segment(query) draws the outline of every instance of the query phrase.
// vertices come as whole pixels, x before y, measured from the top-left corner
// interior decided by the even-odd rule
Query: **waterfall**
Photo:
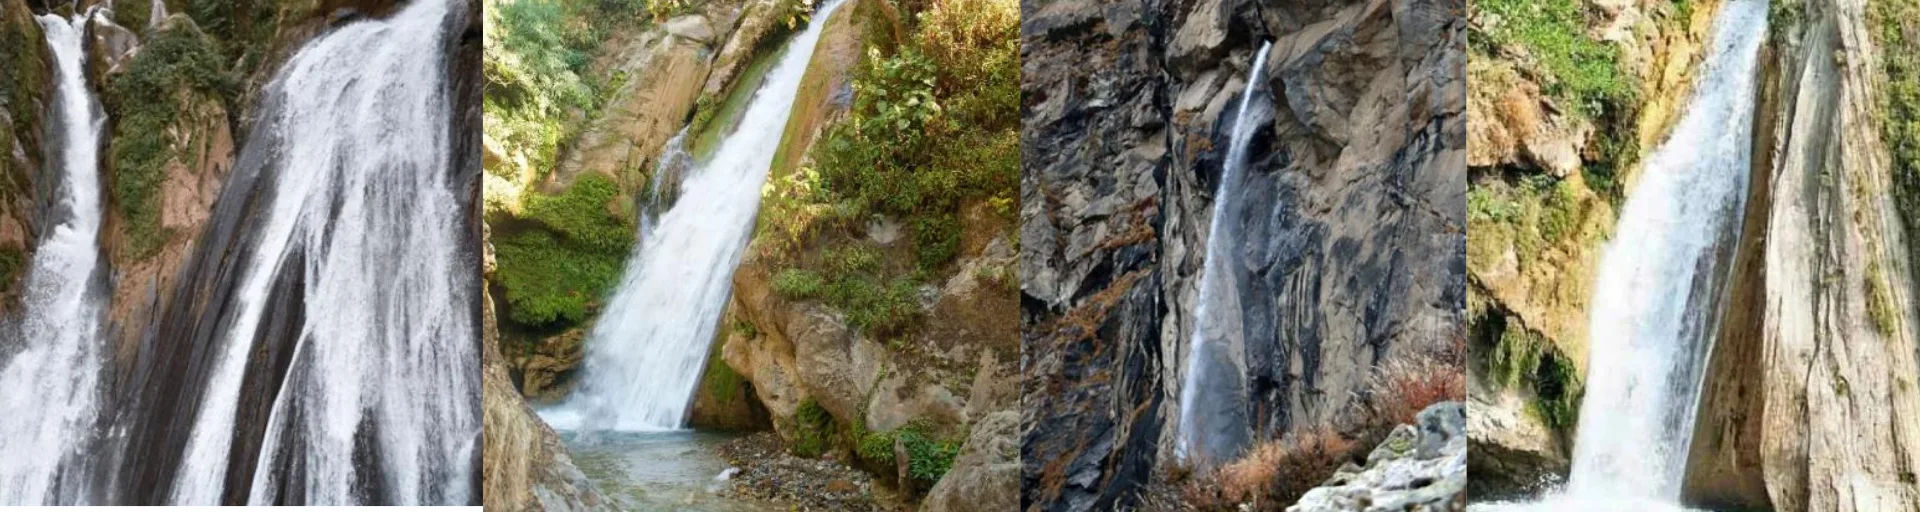
[[[1237,196],[1253,132],[1258,128],[1255,91],[1265,76],[1265,62],[1271,50],[1271,42],[1265,42],[1256,54],[1232,125],[1228,149],[1214,196],[1214,206],[1194,314],[1195,324],[1190,341],[1188,362],[1181,390],[1179,436],[1176,451],[1178,458],[1206,463],[1230,460],[1250,443],[1250,428],[1244,407],[1245,393],[1201,404],[1212,396],[1202,396],[1202,390],[1242,390],[1244,386],[1238,371],[1217,372],[1213,370],[1242,368],[1236,350],[1244,341],[1239,292],[1233,269],[1237,266],[1238,229],[1235,223],[1242,208]]]
[[[84,29],[93,9],[67,20],[50,14],[38,17],[53,54],[56,81],[47,139],[47,164],[58,180],[47,217],[50,222],[34,252],[24,282],[23,317],[6,331],[6,346],[0,348],[0,390],[0,443],[0,505],[72,504],[81,501],[87,469],[86,443],[96,435],[103,347],[102,336],[104,275],[98,245],[102,215],[101,181],[98,166],[103,117],[98,103],[85,84]]]
[[[466,186],[453,168],[448,58],[451,0],[416,0],[389,18],[348,23],[306,44],[275,77],[234,177],[215,214],[217,229],[241,229],[232,262],[215,256],[213,275],[238,274],[224,311],[212,307],[200,323],[218,326],[209,343],[213,361],[169,496],[175,504],[217,503],[225,496],[247,496],[252,503],[364,504],[458,504],[476,502],[475,476],[480,425],[478,392],[477,257],[470,248]],[[250,489],[238,494],[225,488],[250,472],[244,467],[228,468],[235,455],[252,461]],[[291,346],[282,366],[255,360],[270,347]],[[277,382],[278,390],[265,397],[252,396],[256,381]],[[235,430],[257,434],[257,453],[244,449]],[[242,406],[270,398],[264,418]],[[224,241],[237,235],[213,234],[211,240]]]
[[[1767,3],[1763,0],[1730,0],[1721,9],[1713,41],[1686,112],[1670,136],[1647,161],[1640,182],[1626,202],[1613,239],[1602,256],[1591,311],[1589,334],[1592,345],[1569,482],[1562,495],[1548,499],[1552,509],[1605,509],[1632,502],[1637,509],[1675,509],[1679,500],[1709,346],[1718,320],[1719,302],[1748,186],[1758,50],[1766,31]]]
[[[1592,344],[1569,490],[1574,495],[1639,497],[1678,500],[1708,349],[1719,312],[1718,300],[1733,235],[1738,232],[1751,163],[1756,63],[1766,28],[1767,2],[1760,0],[1736,0],[1726,3],[1716,27],[1713,45],[1687,111],[1667,141],[1648,159],[1641,181],[1625,205],[1613,239],[1602,256],[1591,312],[1589,335]]]
[[[620,283],[589,335],[582,385],[567,402],[540,412],[547,421],[561,429],[640,431],[677,429],[683,426],[694,389],[699,380],[731,288],[731,278],[752,232],[763,184],[791,112],[797,90],[828,18],[841,2],[833,0],[824,3],[803,32],[794,37],[756,92],[736,130],[724,138],[707,162],[699,163],[680,183],[677,200],[663,214],[647,221],[642,241],[628,261]]]

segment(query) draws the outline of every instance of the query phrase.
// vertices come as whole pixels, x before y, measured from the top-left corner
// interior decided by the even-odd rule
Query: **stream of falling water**
[[[25,282],[23,319],[7,331],[7,350],[0,377],[0,435],[0,505],[76,504],[84,498],[88,459],[85,448],[96,433],[95,422],[99,412],[103,301],[98,242],[101,224],[101,188],[98,164],[103,115],[85,80],[84,30],[93,9],[67,20],[50,14],[38,17],[53,53],[56,83],[47,150],[50,168],[58,169],[57,201],[48,218],[59,220],[46,231],[32,257]]]
[[[761,189],[788,120],[800,82],[827,19],[842,2],[829,0],[813,16],[806,29],[792,40],[753,97],[735,131],[724,138],[710,158],[684,177],[677,200],[663,213],[649,222],[640,244],[627,263],[622,280],[590,333],[581,386],[566,402],[540,412],[551,425],[563,430],[657,431],[681,428],[731,290],[731,279],[749,239],[759,205]]]
[[[1639,509],[1677,509],[1706,360],[1717,318],[1718,299],[1732,234],[1739,230],[1750,166],[1757,52],[1766,32],[1767,3],[1763,0],[1731,0],[1721,8],[1709,54],[1685,114],[1669,138],[1648,160],[1640,182],[1629,198],[1602,259],[1590,316],[1591,352],[1570,477],[1567,488],[1544,503],[1506,506],[1557,510],[1570,509],[1612,510],[1631,502]]]
[[[445,51],[451,0],[416,0],[389,18],[348,23],[304,46],[269,87],[280,103],[257,127],[250,143],[274,146],[247,149],[275,160],[263,200],[251,221],[259,223],[230,317],[170,497],[177,504],[213,504],[221,500],[235,443],[236,412],[251,350],[278,293],[301,293],[302,312],[293,355],[266,422],[264,439],[256,457],[249,499],[252,503],[360,504],[460,504],[474,501],[473,477],[479,429],[477,327],[471,312],[478,261],[462,245],[466,214],[448,166],[452,149],[448,129],[451,109]],[[286,289],[277,278],[285,269],[300,277],[301,285]]]
[[[1216,461],[1231,460],[1249,443],[1249,422],[1241,406],[1245,397],[1203,397],[1203,390],[1243,388],[1238,373],[1209,371],[1239,367],[1236,347],[1244,338],[1238,287],[1232,272],[1239,259],[1235,250],[1240,238],[1233,220],[1240,217],[1241,203],[1237,199],[1250,142],[1258,123],[1252,122],[1257,109],[1255,91],[1265,77],[1265,65],[1272,43],[1266,41],[1256,54],[1234,120],[1228,148],[1214,198],[1214,206],[1194,314],[1195,321],[1180,399],[1180,428],[1176,453],[1181,460]],[[1211,408],[1201,402],[1216,398],[1228,399],[1211,401]]]

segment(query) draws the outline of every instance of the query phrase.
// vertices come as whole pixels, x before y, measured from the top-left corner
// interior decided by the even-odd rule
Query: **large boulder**
[[[1378,511],[1433,512],[1466,510],[1467,463],[1466,408],[1458,402],[1442,402],[1428,407],[1417,416],[1417,425],[1399,425],[1370,453],[1364,468],[1348,463],[1324,484],[1305,493],[1297,503],[1287,508],[1288,512]]]

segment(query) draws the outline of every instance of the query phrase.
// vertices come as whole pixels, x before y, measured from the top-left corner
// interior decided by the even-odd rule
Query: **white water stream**
[[[1767,3],[1763,0],[1731,0],[1721,7],[1711,47],[1686,112],[1668,140],[1648,160],[1640,181],[1625,205],[1613,239],[1603,254],[1591,311],[1588,374],[1568,486],[1542,503],[1486,505],[1476,509],[1508,507],[1545,510],[1610,510],[1631,502],[1638,509],[1677,509],[1706,361],[1718,312],[1718,286],[1725,274],[1727,242],[1738,231],[1750,170],[1757,52],[1766,32]]]
[[[3,351],[15,351],[0,369],[0,425],[0,505],[75,504],[85,493],[70,487],[83,484],[85,471],[69,467],[90,462],[83,450],[95,433],[101,390],[103,299],[98,281],[100,269],[101,185],[98,150],[104,117],[84,78],[83,34],[92,9],[69,20],[51,15],[38,17],[53,53],[56,87],[49,130],[57,133],[47,141],[48,162],[60,171],[53,217],[58,223],[48,227],[27,268],[23,298],[24,314]]]
[[[731,279],[748,241],[759,205],[761,190],[791,112],[797,91],[826,21],[841,2],[832,0],[822,4],[804,31],[791,41],[752,99],[735,131],[724,138],[707,162],[701,163],[682,181],[678,200],[648,226],[627,265],[621,282],[590,332],[581,386],[566,402],[540,412],[545,421],[562,430],[658,431],[681,428],[731,290]]]
[[[1232,271],[1238,260],[1234,252],[1239,240],[1237,230],[1231,224],[1239,215],[1238,194],[1252,136],[1258,124],[1254,122],[1256,88],[1265,78],[1265,64],[1271,49],[1271,42],[1265,42],[1256,54],[1235,118],[1223,167],[1214,197],[1214,206],[1194,314],[1195,320],[1180,397],[1180,426],[1176,454],[1182,460],[1216,461],[1229,460],[1245,447],[1246,415],[1202,406],[1203,401],[1237,408],[1246,397],[1202,397],[1203,390],[1241,387],[1238,375],[1219,374],[1208,370],[1240,366],[1237,347],[1244,338],[1238,284]]]
[[[282,103],[274,118],[257,121],[275,131],[256,130],[255,144],[274,144],[278,163],[255,221],[263,223],[236,293],[240,294],[171,495],[178,504],[216,503],[222,494],[246,363],[276,290],[275,278],[289,264],[303,277],[304,321],[284,386],[275,397],[249,495],[251,502],[461,504],[473,501],[472,472],[479,429],[477,333],[472,314],[475,257],[462,249],[466,215],[450,170],[450,103],[446,61],[448,0],[415,0],[389,18],[350,23],[312,41],[293,57],[270,87]],[[283,482],[283,467],[298,466],[299,482]],[[369,496],[356,480],[371,480],[378,494]],[[299,496],[280,495],[282,489],[298,489]]]

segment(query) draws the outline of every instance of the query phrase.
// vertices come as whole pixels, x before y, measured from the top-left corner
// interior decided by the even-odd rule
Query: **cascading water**
[[[711,158],[683,178],[675,204],[653,221],[627,265],[621,282],[590,334],[582,385],[567,402],[540,412],[556,428],[571,430],[649,431],[679,429],[683,423],[731,289],[731,278],[751,233],[763,185],[791,111],[798,88],[826,21],[841,2],[833,0],[823,4],[805,30],[791,41],[749,104],[736,130],[721,141]]]
[[[468,217],[451,163],[451,105],[447,65],[449,0],[415,0],[389,18],[349,23],[309,43],[293,57],[269,88],[274,104],[255,128],[241,165],[262,165],[259,201],[228,314],[221,318],[213,364],[169,498],[177,504],[218,503],[237,479],[228,465],[234,454],[254,460],[248,500],[255,503],[351,504],[355,503],[458,504],[473,502],[479,431],[477,324],[473,312],[478,263],[464,232]],[[247,382],[255,381],[256,340],[284,332],[294,348],[283,373],[263,379],[284,378],[272,400],[257,453],[245,451],[235,437]],[[301,310],[289,331],[279,330],[286,294],[296,294]],[[246,202],[221,208],[246,209]]]
[[[1641,181],[1626,203],[1615,233],[1601,261],[1590,321],[1591,353],[1570,478],[1563,495],[1549,499],[1549,508],[1616,509],[1629,501],[1641,509],[1677,508],[1709,345],[1717,323],[1718,299],[1734,232],[1738,232],[1750,168],[1756,63],[1766,29],[1767,3],[1763,0],[1731,0],[1722,7],[1709,56],[1686,113],[1669,138],[1647,162]]]
[[[87,491],[73,487],[84,484],[87,440],[96,435],[102,359],[103,279],[98,242],[102,216],[98,150],[103,121],[99,105],[85,84],[84,26],[95,11],[90,10],[69,20],[51,15],[38,17],[54,55],[56,84],[47,148],[49,169],[58,170],[57,202],[47,218],[58,220],[43,234],[25,277],[24,316],[8,330],[5,361],[0,377],[0,412],[0,467],[0,505],[74,504],[82,501]]]
[[[1238,286],[1231,271],[1239,260],[1234,249],[1239,239],[1233,220],[1240,217],[1241,205],[1232,191],[1238,190],[1252,136],[1258,125],[1255,91],[1264,78],[1266,60],[1271,50],[1271,42],[1265,42],[1256,54],[1229,137],[1229,144],[1214,198],[1214,207],[1194,315],[1195,325],[1190,339],[1189,358],[1181,390],[1179,442],[1176,446],[1177,455],[1183,460],[1214,461],[1229,460],[1248,444],[1250,435],[1248,420],[1240,398],[1213,401],[1211,406],[1204,404],[1203,390],[1237,389],[1243,386],[1237,373],[1213,371],[1240,367],[1235,348],[1244,337]]]

